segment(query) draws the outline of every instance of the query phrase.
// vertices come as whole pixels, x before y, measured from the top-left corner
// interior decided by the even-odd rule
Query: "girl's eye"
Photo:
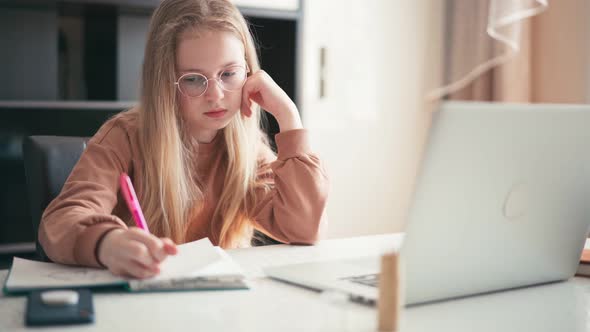
[[[236,71],[227,71],[223,72],[221,76],[224,77],[229,77],[234,76],[236,75]]]
[[[182,79],[183,82],[187,84],[203,84],[206,80],[203,76],[197,75],[188,75]]]

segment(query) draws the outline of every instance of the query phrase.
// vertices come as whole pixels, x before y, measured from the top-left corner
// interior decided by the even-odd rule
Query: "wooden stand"
[[[382,256],[381,261],[381,271],[379,279],[378,315],[378,325],[379,331],[395,332],[399,331],[400,307],[400,291],[399,264],[399,258],[397,253],[390,253]]]

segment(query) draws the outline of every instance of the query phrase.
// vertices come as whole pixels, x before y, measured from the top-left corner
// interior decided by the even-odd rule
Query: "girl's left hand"
[[[253,102],[259,105],[265,110],[273,115],[276,119],[279,125],[281,131],[285,131],[289,130],[302,128],[301,120],[297,108],[293,102],[289,97],[274,81],[265,71],[260,70],[249,76],[242,90],[242,98],[241,113],[248,117],[252,115]]]

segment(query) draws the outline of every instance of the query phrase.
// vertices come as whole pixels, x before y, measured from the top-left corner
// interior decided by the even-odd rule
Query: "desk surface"
[[[327,299],[319,293],[264,278],[261,268],[265,266],[352,257],[358,257],[360,252],[366,255],[376,255],[399,246],[402,238],[400,234],[392,234],[324,241],[317,245],[308,247],[282,245],[232,250],[227,251],[245,270],[252,281],[252,289],[245,291],[221,291],[135,294],[127,293],[94,294],[96,321],[94,325],[51,328],[43,331],[256,331],[375,331],[377,310],[358,304]],[[590,319],[588,315],[590,307],[590,279],[574,278],[570,281],[414,307],[403,310],[402,331],[537,331],[566,331],[571,332],[590,331]],[[26,331],[23,325],[26,297],[4,297],[0,294],[0,331]],[[0,280],[4,280],[8,271],[4,270],[0,272]]]

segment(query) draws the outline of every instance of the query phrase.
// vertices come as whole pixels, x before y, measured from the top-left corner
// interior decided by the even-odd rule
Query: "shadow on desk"
[[[525,288],[427,305],[413,307],[405,311],[401,329],[408,331],[532,331],[539,332],[560,331],[577,332],[586,331],[586,316],[587,300],[576,287],[584,287],[575,280]]]

